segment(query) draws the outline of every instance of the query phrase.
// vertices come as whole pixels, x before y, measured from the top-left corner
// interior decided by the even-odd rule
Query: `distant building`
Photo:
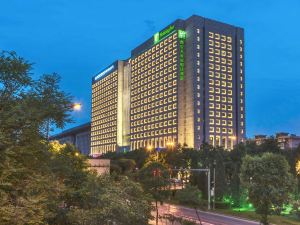
[[[254,138],[257,145],[261,145],[267,138],[267,135],[255,135],[255,137]]]
[[[90,122],[67,130],[66,130],[61,133],[58,134],[50,137],[50,140],[56,140],[58,141],[62,144],[66,143],[70,143],[76,146],[81,153],[85,155],[89,155],[90,153],[90,146],[91,128],[91,124]]]
[[[282,149],[288,149],[297,148],[300,144],[300,136],[296,136],[295,134],[283,133],[277,133],[276,136],[276,138],[279,144],[279,147]]]
[[[277,141],[279,146],[281,150],[297,148],[300,144],[300,136],[296,136],[295,134],[291,134],[284,132],[279,132],[281,133],[276,133],[275,138]],[[265,140],[269,138],[267,135],[255,135],[255,141],[257,145],[258,145],[262,144]]]

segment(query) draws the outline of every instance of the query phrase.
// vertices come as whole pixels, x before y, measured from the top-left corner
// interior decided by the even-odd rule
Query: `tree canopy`
[[[266,153],[261,156],[246,156],[243,160],[241,171],[241,179],[243,184],[247,189],[249,193],[249,199],[256,209],[257,213],[261,214],[261,222],[264,224],[268,224],[267,216],[271,213],[273,209],[282,209],[284,203],[288,203],[289,195],[293,190],[294,182],[292,175],[289,171],[289,167],[288,163],[283,156],[276,154]]]
[[[59,86],[60,77],[56,74],[46,74],[35,80],[32,76],[32,65],[13,52],[0,52],[0,59],[0,224],[7,225],[41,224],[58,225],[80,224],[85,225],[114,223],[127,225],[134,224],[148,224],[148,220],[151,216],[151,198],[145,194],[140,184],[133,181],[124,176],[111,176],[99,177],[89,171],[86,157],[80,154],[76,148],[69,144],[62,145],[57,142],[50,143],[48,139],[51,126],[62,127],[71,120],[70,111],[72,107],[71,96],[62,91]],[[125,170],[128,166],[133,167],[134,162],[122,162]]]

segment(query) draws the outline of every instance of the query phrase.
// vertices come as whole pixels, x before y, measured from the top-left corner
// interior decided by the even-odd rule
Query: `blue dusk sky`
[[[44,73],[58,72],[62,77],[61,88],[74,96],[75,100],[83,103],[83,110],[72,114],[76,122],[66,126],[69,128],[90,121],[91,109],[91,77],[117,59],[124,59],[129,57],[131,50],[161,29],[178,18],[185,19],[194,14],[245,28],[246,60],[246,104],[247,134],[248,138],[259,133],[272,134],[281,131],[300,134],[300,4],[300,0],[150,0],[25,0],[0,0],[0,50],[14,50],[21,56],[34,63],[34,77]],[[62,130],[55,130],[56,134]]]

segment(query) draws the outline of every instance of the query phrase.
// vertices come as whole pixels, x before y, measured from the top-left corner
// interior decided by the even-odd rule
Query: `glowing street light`
[[[82,104],[80,103],[74,103],[72,108],[73,108],[74,111],[80,111],[82,107]]]
[[[229,138],[234,141],[238,138],[235,136],[230,136]]]
[[[166,145],[171,147],[172,151],[173,150],[174,142],[167,142],[167,144]]]
[[[150,145],[148,146],[147,147],[146,149],[149,151],[152,151],[153,147]]]
[[[295,167],[297,175],[300,175],[300,160],[298,160],[296,164],[296,169]]]

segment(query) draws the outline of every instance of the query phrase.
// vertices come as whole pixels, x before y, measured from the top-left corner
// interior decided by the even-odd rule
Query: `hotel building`
[[[205,142],[209,143],[215,146],[223,146],[227,149],[232,149],[233,145],[245,140],[245,103],[244,42],[243,29],[230,25],[197,16],[192,16],[186,20],[178,19],[132,50],[130,58],[124,61],[119,61],[108,67],[93,78],[91,153],[93,154],[126,149],[137,149],[150,146],[154,148],[165,148],[169,145],[181,145],[197,149]]]
[[[105,153],[111,151],[116,151],[122,148],[128,148],[129,144],[128,140],[129,126],[129,108],[127,107],[129,100],[129,89],[128,87],[129,83],[128,79],[130,78],[129,74],[129,64],[124,61],[116,61],[92,79],[92,108],[91,131],[91,154],[95,155]]]

